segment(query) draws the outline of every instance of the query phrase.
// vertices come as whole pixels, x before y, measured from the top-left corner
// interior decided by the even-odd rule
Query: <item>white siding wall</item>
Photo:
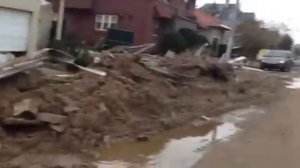
[[[27,51],[29,39],[29,32],[30,26],[31,12],[29,12],[0,7],[0,51],[9,52],[18,52]]]
[[[28,40],[27,49],[27,53],[29,54],[33,52],[37,49],[37,45],[39,28],[38,29],[39,22],[40,4],[40,0],[0,0],[0,7],[10,9],[18,10],[31,13],[29,24],[30,24],[29,29]],[[1,19],[0,21],[1,23]]]
[[[175,23],[175,27],[176,31],[177,31],[183,28],[188,28],[193,30],[197,30],[197,24],[186,20],[180,18],[176,18]]]
[[[200,32],[201,35],[205,36],[210,43],[212,43],[213,39],[216,38],[218,39],[221,44],[223,40],[223,34],[221,30],[215,29],[208,29],[208,30]]]

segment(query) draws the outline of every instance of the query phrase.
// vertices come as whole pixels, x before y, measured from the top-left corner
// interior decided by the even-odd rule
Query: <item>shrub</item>
[[[84,49],[80,49],[82,50],[80,51],[78,56],[75,60],[74,63],[78,65],[86,67],[86,66],[90,65],[93,61],[93,57],[89,54],[88,50]]]
[[[185,28],[183,28],[179,30],[179,33],[185,38],[187,45],[188,48],[191,48],[198,47],[208,42],[208,41],[205,37],[200,35],[195,31],[191,29]]]
[[[187,45],[185,38],[180,34],[178,33],[174,33],[174,32],[172,33],[168,33],[163,36],[162,40],[159,44],[160,52],[161,54],[165,54],[168,50],[170,50],[176,53],[178,53],[182,52],[186,49]]]

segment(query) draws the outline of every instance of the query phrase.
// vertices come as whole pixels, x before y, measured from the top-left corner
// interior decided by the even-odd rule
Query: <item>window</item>
[[[110,28],[116,27],[118,23],[118,16],[116,15],[96,15],[95,22],[95,30],[100,31],[105,31]]]

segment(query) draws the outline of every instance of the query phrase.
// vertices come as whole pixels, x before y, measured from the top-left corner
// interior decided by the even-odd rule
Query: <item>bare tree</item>
[[[277,46],[277,49],[286,50],[291,50],[294,42],[290,35],[286,34],[282,36],[280,41]]]
[[[294,44],[293,51],[296,56],[300,56],[300,44],[296,44],[295,46]]]
[[[276,48],[279,41],[280,41],[281,37],[281,36],[278,30],[273,28],[271,29],[263,27],[263,23],[262,22],[254,21],[250,21],[244,23],[239,26],[238,25],[237,31],[240,35],[240,40],[241,44],[243,47],[242,54],[249,57],[250,58],[255,58],[257,53],[261,49],[269,49]]]

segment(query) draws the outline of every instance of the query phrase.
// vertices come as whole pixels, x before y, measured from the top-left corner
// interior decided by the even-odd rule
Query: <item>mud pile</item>
[[[274,87],[248,79],[236,81],[232,78],[233,72],[231,68],[225,65],[220,65],[188,56],[172,58],[151,57],[146,55],[140,56],[135,56],[120,53],[112,55],[102,56],[101,61],[92,67],[108,72],[106,76],[102,76],[86,72],[71,74],[62,71],[57,75],[50,74],[49,71],[41,70],[32,71],[25,74],[20,74],[1,81],[0,118],[1,128],[0,132],[1,142],[0,151],[1,161],[15,157],[21,154],[25,151],[31,153],[76,153],[83,152],[92,153],[93,149],[109,145],[114,139],[147,137],[160,131],[173,128],[199,119],[204,115],[212,117],[243,104],[268,94]]]

